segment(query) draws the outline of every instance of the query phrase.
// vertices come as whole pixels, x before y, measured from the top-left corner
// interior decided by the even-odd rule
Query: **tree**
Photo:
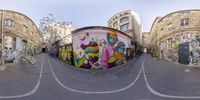
[[[66,27],[69,27],[70,25],[72,26],[70,21],[69,23],[66,21],[57,21],[53,14],[48,14],[47,16],[42,18],[41,20],[40,18],[40,23],[39,28],[42,34],[43,38],[43,42],[46,43],[47,49],[48,47],[49,52],[52,52],[50,51],[54,49],[52,49],[54,44],[62,38],[66,36],[63,35],[66,35],[66,31],[62,31],[64,30],[68,30],[72,31],[68,28],[64,28]]]
[[[44,34],[45,34],[50,26],[53,22],[56,22],[56,20],[53,14],[48,14],[48,16],[46,17],[44,17],[41,19],[40,20],[39,28],[43,35]]]

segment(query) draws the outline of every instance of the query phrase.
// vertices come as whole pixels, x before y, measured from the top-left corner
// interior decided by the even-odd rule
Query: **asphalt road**
[[[0,99],[19,100],[170,100],[189,99],[187,100],[195,99],[200,100],[200,82],[199,78],[200,74],[200,70],[196,68],[191,68],[186,66],[173,63],[163,60],[157,60],[152,58],[148,55],[144,54],[138,58],[130,61],[127,63],[114,69],[109,70],[105,71],[86,71],[80,70],[57,59],[51,57],[46,54],[42,54],[37,56],[38,61],[35,65],[31,65],[25,62],[22,62],[18,64],[14,64],[6,65],[7,67],[4,71],[0,72]]]

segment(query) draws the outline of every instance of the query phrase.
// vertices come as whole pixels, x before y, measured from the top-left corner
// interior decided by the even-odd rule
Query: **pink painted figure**
[[[113,51],[112,46],[106,45],[105,45],[102,52],[101,63],[102,69],[108,69],[108,63],[109,57],[110,59],[113,55]]]
[[[111,31],[110,30],[107,34],[107,43],[105,40],[103,44],[104,44],[103,51],[102,50],[101,64],[102,69],[108,69],[109,68],[108,63],[109,59],[113,56],[114,56],[113,47],[114,49],[114,44],[118,41],[118,37],[116,33]]]

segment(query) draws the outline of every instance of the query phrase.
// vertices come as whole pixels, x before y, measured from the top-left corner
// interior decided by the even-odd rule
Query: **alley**
[[[50,57],[48,54],[42,54],[37,56],[38,62],[34,65],[30,65],[27,63],[23,62],[16,66],[10,65],[4,72],[0,72],[1,76],[0,87],[1,85],[0,94],[0,99],[28,100],[53,100],[57,99],[62,100],[89,100],[93,99],[98,100],[108,100],[112,99],[119,100],[130,100],[134,99],[141,100],[180,99],[200,99],[199,85],[200,81],[198,81],[199,70],[194,69],[190,68],[190,72],[184,72],[188,67],[181,65],[174,64],[163,60],[156,60],[152,58],[148,55],[144,54],[140,57],[129,62],[116,69],[113,69],[105,71],[85,71],[77,69],[70,65],[67,65],[58,59]],[[16,77],[10,77],[10,75],[14,76]]]

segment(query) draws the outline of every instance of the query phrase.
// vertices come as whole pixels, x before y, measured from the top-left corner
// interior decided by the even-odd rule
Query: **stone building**
[[[161,58],[163,58],[167,60],[177,62],[183,64],[198,65],[199,67],[200,63],[200,10],[198,9],[194,9],[190,10],[185,10],[173,12],[163,17],[158,17],[154,22],[151,29],[150,44],[153,51],[156,51],[153,53],[157,55]]]
[[[158,39],[158,26],[159,28],[158,24],[159,20],[163,17],[157,17],[154,21],[151,27],[149,39],[148,49],[150,49],[149,53],[150,52],[153,56],[158,56],[159,52],[158,54],[158,42],[159,44]]]
[[[62,46],[67,44],[71,44],[72,42],[72,37],[71,33],[75,28],[72,24],[68,23],[62,23],[56,22],[52,23],[47,29],[47,32],[43,34],[44,42],[44,44],[45,42],[49,53],[54,55],[57,54],[57,47],[56,45]],[[59,41],[59,44],[57,44],[58,42],[56,41]]]
[[[69,37],[65,40],[69,40],[65,42],[71,43],[72,42],[72,38],[70,34],[71,34],[71,33],[75,28],[72,24],[64,23],[55,22],[51,24],[50,27],[48,27],[47,31],[44,35],[43,33],[44,42],[47,43],[53,43],[65,37],[66,36],[67,36]]]
[[[37,27],[33,21],[27,16],[21,13],[13,11],[7,10],[0,10],[0,28],[1,32],[0,33],[1,57],[1,61],[13,60],[17,62],[19,57],[23,55],[24,56],[31,55],[35,55],[35,54],[40,52],[41,50],[40,46],[42,40],[41,35]],[[13,55],[13,52],[17,53]],[[3,59],[5,60],[2,60]]]
[[[151,32],[143,32],[142,35],[142,39],[141,43],[143,47],[148,48],[149,41],[150,33]]]
[[[108,23],[108,27],[110,27],[121,31],[125,33],[134,39],[132,40],[136,42],[138,42],[136,43],[141,44],[141,30],[142,32],[141,27],[140,18],[138,14],[135,12],[131,10],[126,10],[128,11],[123,11],[116,14],[109,19],[107,23]]]

